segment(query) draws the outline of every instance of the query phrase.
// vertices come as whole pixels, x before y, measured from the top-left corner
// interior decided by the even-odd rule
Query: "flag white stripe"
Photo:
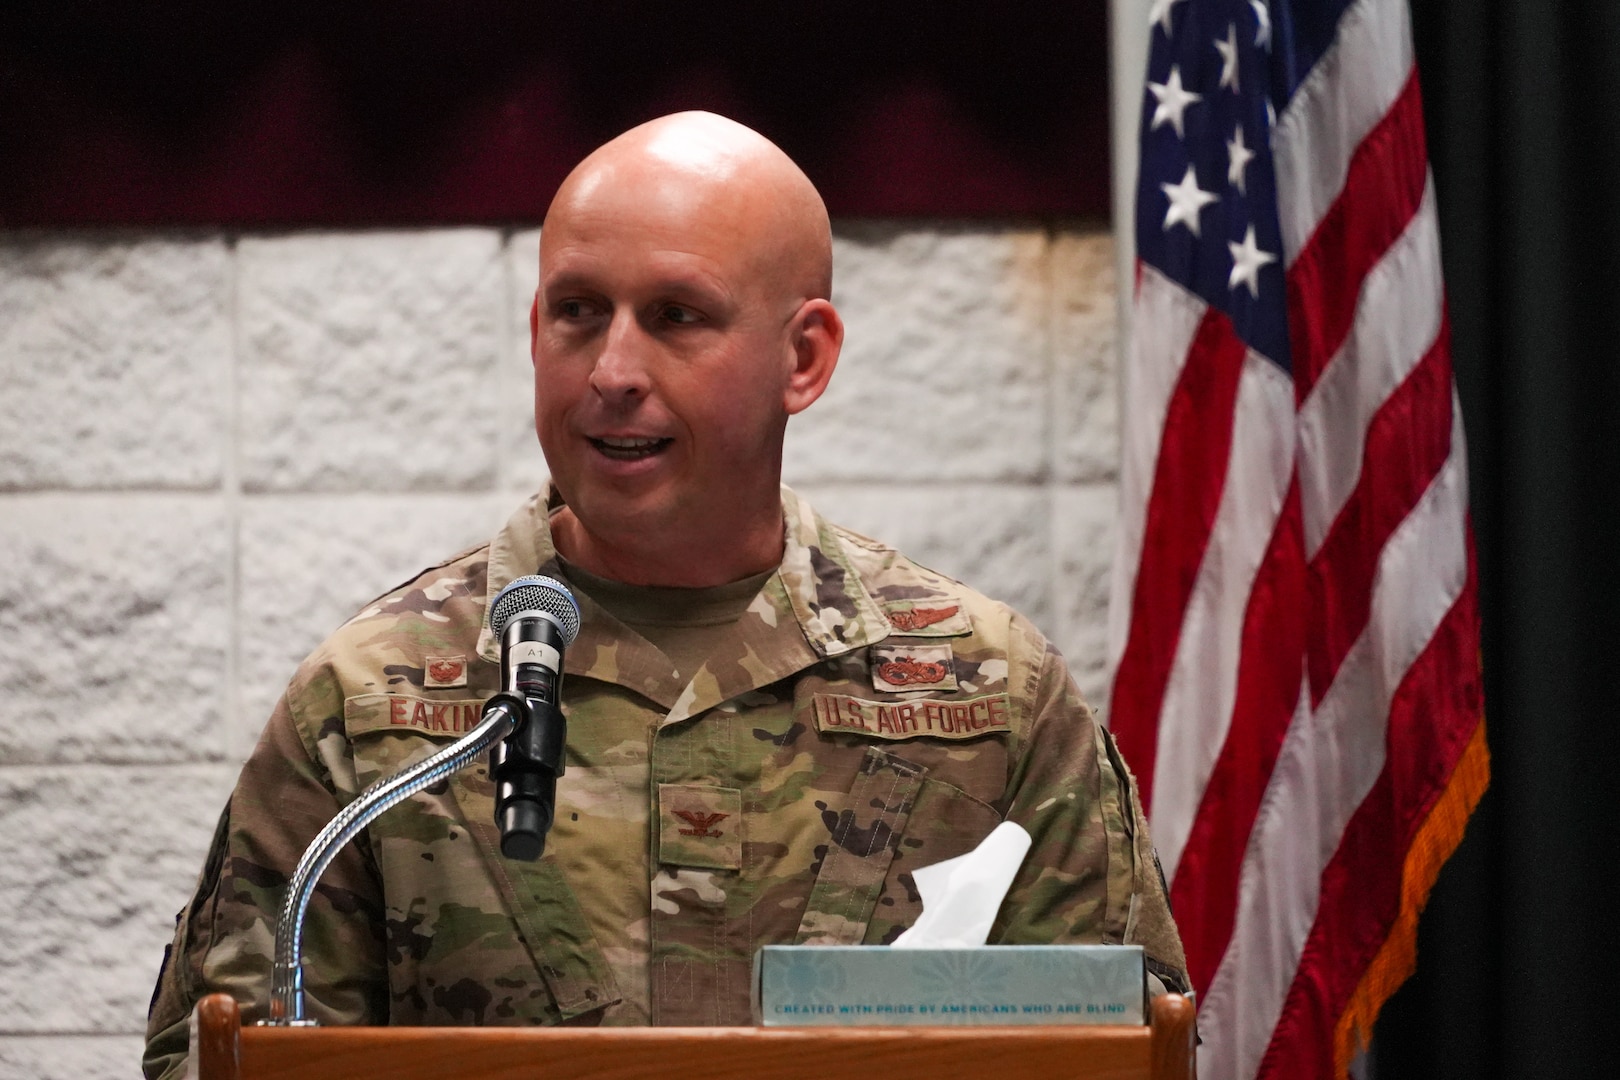
[[[1466,585],[1466,461],[1460,415],[1453,401],[1452,454],[1413,512],[1401,523],[1382,552],[1375,577],[1369,626],[1347,654],[1339,675],[1316,710],[1291,725],[1244,857],[1238,916],[1230,944],[1201,1006],[1199,1072],[1208,1080],[1251,1078],[1270,1042],[1317,911],[1321,875],[1339,845],[1344,830],[1384,766],[1388,708],[1400,683]]]
[[[1238,387],[1226,479],[1206,550],[1190,597],[1160,713],[1151,813],[1155,843],[1167,879],[1173,880],[1205,788],[1230,729],[1248,598],[1292,478],[1294,394],[1291,379],[1274,364],[1252,351],[1247,354]]]
[[[1273,864],[1258,868],[1258,832],[1251,834],[1240,885],[1238,921],[1214,978],[1199,1004],[1199,1028],[1202,1041],[1197,1051],[1197,1073],[1204,1080],[1250,1080],[1269,1041],[1280,1009],[1256,1008],[1274,998],[1279,986],[1285,994],[1297,966],[1297,949],[1293,961],[1285,960],[1293,935],[1277,922],[1244,918],[1258,908],[1276,907],[1291,911],[1291,905],[1271,895],[1290,884],[1271,876],[1279,870],[1289,874],[1295,861],[1288,850],[1271,850],[1266,853]],[[1289,727],[1290,733],[1303,730],[1309,723],[1309,692],[1303,683]],[[1296,837],[1286,833],[1272,839],[1272,849],[1280,849]],[[1314,891],[1318,882],[1313,878],[1310,883]]]
[[[1143,264],[1135,302],[1134,327],[1130,353],[1122,375],[1122,401],[1130,404],[1121,415],[1120,517],[1109,611],[1108,673],[1110,687],[1126,642],[1146,516],[1168,408],[1207,304],[1156,269]]]
[[[1409,77],[1415,60],[1404,0],[1357,0],[1341,15],[1337,38],[1302,82],[1279,117],[1272,139],[1285,266],[1292,264],[1344,186],[1352,156],[1367,134],[1383,119]]]
[[[1414,219],[1364,281],[1352,327],[1342,347],[1326,367],[1299,412],[1301,505],[1307,558],[1314,557],[1339,512],[1355,490],[1360,477],[1368,423],[1387,398],[1413,370],[1438,338],[1444,305],[1437,218],[1431,178]]]

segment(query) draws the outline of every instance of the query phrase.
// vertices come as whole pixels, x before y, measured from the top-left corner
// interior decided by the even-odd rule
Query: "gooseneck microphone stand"
[[[460,740],[428,758],[372,785],[334,817],[309,845],[292,875],[277,925],[269,1024],[294,1026],[315,1024],[304,1017],[304,995],[301,957],[303,921],[316,883],[339,852],[375,818],[415,793],[460,770],[516,728],[525,716],[526,702],[502,692],[486,703],[480,723]]]
[[[513,758],[552,771],[537,785],[518,781],[516,786],[539,790],[554,799],[555,776],[562,771],[563,720],[555,699],[561,676],[561,645],[571,644],[579,629],[579,609],[565,587],[550,578],[531,576],[514,580],[498,595],[491,609],[491,630],[502,643],[502,689],[485,702],[480,723],[455,743],[394,775],[376,781],[339,812],[307,847],[290,878],[276,929],[269,1018],[260,1023],[272,1026],[316,1026],[306,1015],[302,965],[302,927],[316,883],[338,853],[378,816],[421,790],[449,777],[492,748],[492,774],[504,798],[515,784],[494,774],[510,773]],[[525,692],[537,683],[527,665],[513,657],[512,644],[534,638],[535,623],[546,624],[547,637],[556,642],[555,669],[542,681],[546,697],[531,697]],[[507,856],[534,860],[541,854],[544,833],[533,835],[534,824],[550,825],[551,805],[517,815],[529,828],[521,839],[504,836],[513,812],[497,800],[497,820],[503,827],[502,850]]]

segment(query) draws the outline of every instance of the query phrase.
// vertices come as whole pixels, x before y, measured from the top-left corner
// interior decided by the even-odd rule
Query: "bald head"
[[[550,518],[559,553],[590,572],[624,582],[699,587],[739,580],[779,563],[784,536],[779,486],[787,421],[820,397],[836,365],[843,337],[842,321],[830,300],[831,244],[827,212],[809,180],[779,148],[748,128],[711,114],[685,112],[637,127],[595,151],[566,178],[549,210],[541,233],[539,286],[531,316],[536,428],[563,505]]]
[[[780,148],[747,126],[708,112],[685,112],[658,118],[625,132],[588,155],[565,179],[547,212],[542,237],[542,264],[545,260],[545,237],[554,224],[625,212],[631,206],[647,217],[648,227],[703,228],[724,244],[785,303],[830,296],[832,264],[830,226],[826,208],[808,177]]]

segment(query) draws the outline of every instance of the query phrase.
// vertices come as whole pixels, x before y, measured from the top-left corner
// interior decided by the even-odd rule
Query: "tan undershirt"
[[[732,583],[706,588],[636,586],[596,576],[558,557],[564,577],[619,620],[635,630],[666,655],[681,678],[689,680],[729,635],[731,629],[774,573],[774,569]]]

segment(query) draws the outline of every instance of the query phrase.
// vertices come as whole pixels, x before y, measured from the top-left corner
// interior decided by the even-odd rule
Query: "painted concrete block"
[[[218,484],[223,464],[225,403],[232,353],[228,311],[231,264],[220,238],[170,239],[155,237],[88,239],[47,236],[0,238],[0,352],[6,378],[0,397],[0,489],[157,487],[204,488]]]
[[[176,495],[57,495],[0,496],[0,559],[8,569],[0,583],[0,761],[11,763],[58,761],[174,761],[219,758],[224,751],[221,728],[231,627],[228,616],[229,527],[225,509],[215,497]]]
[[[1043,231],[1017,228],[841,223],[835,236],[834,300],[847,326],[844,354],[825,397],[789,424],[785,474],[792,483],[931,481],[1037,480],[1047,469],[1048,276],[1047,241]]]
[[[79,766],[0,769],[0,900],[8,914],[7,932],[0,939],[0,1011],[7,1033],[141,1032],[166,945],[172,940],[175,915],[190,898],[215,824],[236,773],[234,766]]]
[[[139,1035],[93,1036],[0,1036],[0,1076],[32,1080],[131,1080],[141,1075],[140,1064],[144,1041]]]
[[[488,488],[494,483],[502,387],[495,375],[501,348],[505,302],[498,232],[469,229],[394,233],[296,235],[242,240],[239,246],[239,334],[242,345],[238,429],[243,487],[251,491],[459,491]]]

